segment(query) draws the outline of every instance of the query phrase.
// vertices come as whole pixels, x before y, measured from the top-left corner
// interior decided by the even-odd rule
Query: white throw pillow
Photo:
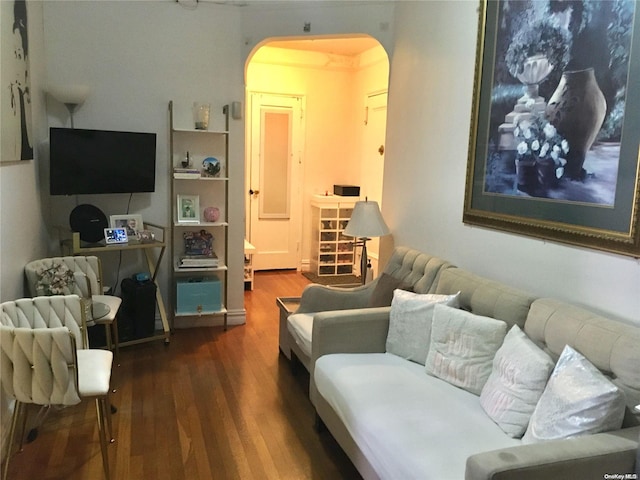
[[[622,424],[625,408],[624,393],[576,350],[566,345],[553,371],[545,389],[536,407],[527,430],[523,438],[524,442],[558,439],[619,429]]]
[[[503,342],[506,332],[507,326],[505,322],[488,317],[480,316],[440,304],[435,306],[434,311],[430,345],[426,363],[426,370],[428,374],[435,376],[477,395],[479,395],[491,372],[493,358]]]
[[[480,397],[480,404],[489,416],[505,433],[514,438],[522,437],[554,367],[554,363],[551,357],[530,340],[518,326],[514,325],[507,334],[501,347],[496,353],[493,361],[491,374],[483,388]]]
[[[438,303],[444,303],[453,307],[458,307],[458,300],[459,292],[453,295],[421,294],[395,289],[393,295],[390,311],[389,329],[386,344],[386,351],[401,357],[424,365],[430,343],[431,327],[434,306]]]

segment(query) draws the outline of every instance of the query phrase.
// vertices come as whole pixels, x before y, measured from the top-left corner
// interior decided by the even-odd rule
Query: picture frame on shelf
[[[640,5],[636,2],[594,2],[577,13],[561,3],[547,11],[536,2],[514,2],[481,0],[463,219],[463,223],[635,257],[640,256],[640,112],[640,56],[631,53],[640,50]],[[597,22],[598,18],[608,18],[608,22]],[[610,23],[616,35],[606,29]]]
[[[123,214],[119,215],[110,215],[110,228],[125,228],[127,233],[127,237],[129,241],[138,239],[138,233],[144,230],[144,226],[142,216],[138,214]]]
[[[180,223],[200,223],[200,216],[199,195],[193,195],[177,194],[177,221]]]

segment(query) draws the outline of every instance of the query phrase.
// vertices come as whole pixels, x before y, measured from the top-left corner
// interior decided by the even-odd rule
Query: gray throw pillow
[[[368,307],[381,307],[390,306],[392,302],[394,289],[401,288],[402,281],[386,273],[382,273],[378,280],[376,285],[369,300]]]

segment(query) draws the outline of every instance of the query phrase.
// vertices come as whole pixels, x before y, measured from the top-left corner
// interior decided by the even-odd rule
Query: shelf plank
[[[184,133],[205,134],[209,134],[228,135],[230,131],[224,130],[200,130],[184,128],[175,128],[175,127],[171,130],[176,133]]]
[[[191,313],[180,313],[176,311],[174,313],[175,317],[194,317],[211,316],[215,316],[224,315],[228,313],[227,309],[224,307],[222,307],[221,310],[213,311],[204,311],[200,313],[195,312]]]

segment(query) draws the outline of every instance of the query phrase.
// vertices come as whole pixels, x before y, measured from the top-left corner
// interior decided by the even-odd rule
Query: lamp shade
[[[47,88],[48,93],[61,103],[65,104],[80,105],[86,100],[90,91],[90,87],[83,85],[54,85]]]
[[[370,238],[383,236],[389,234],[390,231],[383,218],[377,202],[365,200],[356,202],[350,219],[343,233],[347,236],[362,238]]]

